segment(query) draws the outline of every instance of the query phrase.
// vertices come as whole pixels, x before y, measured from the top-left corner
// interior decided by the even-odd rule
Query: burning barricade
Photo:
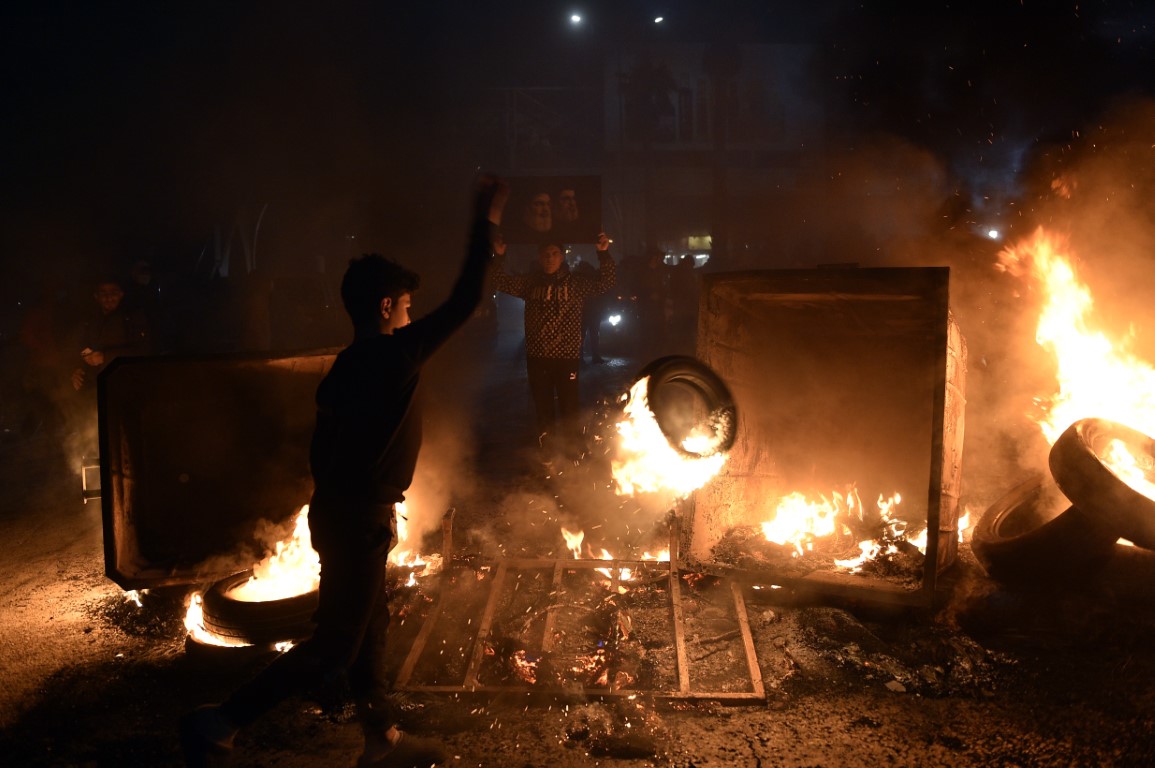
[[[991,576],[1012,584],[1036,586],[1085,582],[1105,565],[1119,543],[1155,549],[1155,447],[1149,435],[1155,431],[1155,405],[1152,400],[1155,369],[1130,351],[1131,336],[1116,340],[1094,325],[1092,292],[1077,276],[1066,240],[1040,228],[1022,243],[1002,250],[998,267],[1037,286],[1044,299],[1036,330],[1036,342],[1054,361],[1056,390],[1037,397],[1032,417],[1049,445],[1048,463],[1053,482],[1035,477],[1010,490],[987,510],[975,533],[974,552]]]
[[[726,573],[747,583],[770,584],[810,599],[927,606],[933,603],[938,577],[955,562],[959,538],[969,519],[959,509],[966,386],[967,345],[949,309],[948,269],[880,269],[834,268],[814,270],[778,270],[707,275],[703,280],[698,346],[704,362],[727,381],[742,417],[729,458],[717,477],[686,505],[686,558],[709,573]]]
[[[226,646],[272,645],[282,651],[313,633],[312,615],[316,609],[320,576],[320,560],[312,546],[308,520],[309,505],[303,505],[293,517],[290,533],[284,538],[273,543],[271,551],[250,569],[219,580],[203,591],[195,591],[189,594],[185,622],[191,641],[207,645]],[[408,512],[404,502],[397,507],[397,541],[389,556],[393,579],[406,586],[416,586],[417,577],[437,572],[443,563],[441,554],[423,556],[417,554],[408,532]]]

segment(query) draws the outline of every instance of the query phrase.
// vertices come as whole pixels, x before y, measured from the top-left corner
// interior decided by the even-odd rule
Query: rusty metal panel
[[[902,493],[904,519],[929,531],[923,575],[917,584],[897,585],[863,575],[821,571],[807,572],[797,565],[782,569],[774,583],[837,598],[919,605],[932,601],[937,575],[955,561],[965,402],[966,346],[949,312],[949,270],[945,268],[837,268],[718,273],[703,278],[697,345],[697,355],[729,384],[740,416],[738,439],[720,476],[694,496],[689,512],[688,559],[701,563],[712,561],[712,549],[726,532],[740,525],[756,525],[774,515],[767,503],[793,491],[827,493],[847,483],[856,483],[865,505],[881,494]]]
[[[277,357],[235,356],[165,356],[117,359],[98,380],[98,408],[105,561],[107,576],[126,589],[195,583],[229,575],[233,567],[224,557],[250,538],[259,520],[283,521],[309,500],[308,446],[315,418],[314,391],[335,358],[334,350]]]

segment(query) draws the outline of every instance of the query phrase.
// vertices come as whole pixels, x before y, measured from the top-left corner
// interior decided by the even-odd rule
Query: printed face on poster
[[[508,178],[510,197],[505,209],[502,229],[507,242],[540,244],[549,240],[560,245],[569,244],[594,243],[601,230],[601,176],[536,176]]]

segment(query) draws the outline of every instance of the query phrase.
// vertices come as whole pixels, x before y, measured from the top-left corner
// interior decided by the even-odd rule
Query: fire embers
[[[676,663],[669,621],[669,594],[665,588],[669,565],[633,574],[625,595],[602,573],[588,568],[563,571],[556,586],[543,569],[518,572],[506,602],[499,610],[485,644],[485,655],[480,667],[479,680],[482,684],[502,686],[525,684],[551,690],[586,691],[594,689],[618,691],[676,688]]]
[[[397,679],[399,690],[429,690],[534,691],[556,695],[594,695],[627,699],[648,693],[676,697],[712,696],[755,701],[765,696],[740,591],[732,584],[697,574],[680,574],[666,562],[577,560],[553,561],[523,559],[502,561],[496,570],[481,569],[472,580],[466,570],[444,580],[434,615],[427,617],[422,632],[436,625],[426,641],[416,641]]]
[[[561,609],[552,623],[549,650],[539,648],[537,632],[551,607],[539,604],[529,607],[519,620],[502,621],[494,627],[486,646],[480,677],[485,684],[502,686],[525,685],[580,692],[590,689],[628,690],[653,688],[660,676],[655,664],[656,656],[647,652],[634,628],[633,611],[643,612],[649,602],[662,603],[661,596],[654,596],[652,584],[635,588],[629,598],[601,590],[591,583],[591,589],[583,594],[573,590],[554,609]]]

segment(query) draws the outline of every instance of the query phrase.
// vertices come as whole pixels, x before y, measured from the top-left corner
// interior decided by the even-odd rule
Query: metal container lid
[[[106,575],[126,590],[206,582],[236,571],[238,551],[250,540],[261,519],[280,524],[310,499],[311,488],[307,454],[315,418],[315,390],[336,357],[336,349],[274,357],[221,355],[117,358],[98,380],[98,402],[103,523]]]

